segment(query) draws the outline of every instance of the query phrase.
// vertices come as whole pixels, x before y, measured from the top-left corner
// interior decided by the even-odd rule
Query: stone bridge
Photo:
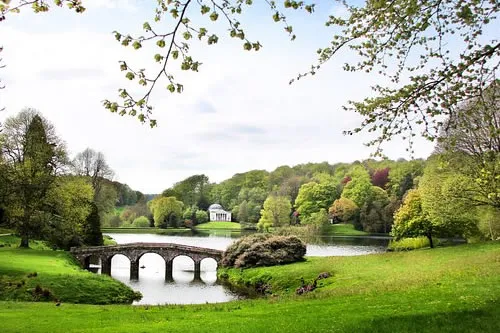
[[[208,258],[213,258],[219,266],[223,252],[219,250],[169,243],[132,243],[126,244],[111,246],[79,247],[73,247],[70,251],[74,257],[78,260],[84,269],[88,269],[90,265],[91,257],[99,258],[101,263],[101,273],[111,275],[111,264],[113,256],[120,254],[126,256],[130,261],[130,279],[135,280],[139,279],[139,260],[144,254],[151,253],[159,254],[166,262],[165,279],[170,282],[173,278],[172,276],[173,270],[173,260],[178,256],[182,255],[190,257],[194,262],[194,269],[195,279],[200,279],[201,260]]]

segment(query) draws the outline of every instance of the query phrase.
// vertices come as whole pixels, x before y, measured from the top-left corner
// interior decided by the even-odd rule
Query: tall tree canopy
[[[32,109],[25,109],[16,116],[6,119],[3,134],[2,155],[9,169],[9,177],[8,181],[11,193],[9,197],[9,214],[14,226],[21,237],[21,247],[29,247],[29,239],[41,231],[44,221],[42,214],[47,203],[47,195],[56,179],[57,172],[63,167],[66,160],[65,147],[61,140],[57,137],[53,126],[36,111]]]

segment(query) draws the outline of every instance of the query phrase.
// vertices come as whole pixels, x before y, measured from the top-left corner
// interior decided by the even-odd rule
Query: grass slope
[[[53,304],[0,302],[0,320],[3,332],[184,332],[390,332],[500,332],[500,242],[399,253],[392,253],[355,257],[311,258],[304,262],[284,266],[244,270],[227,270],[223,272],[230,278],[250,284],[263,279],[271,286],[274,296],[264,299],[239,301],[223,304],[184,306],[145,306],[141,307],[121,306],[98,306],[63,304],[57,308]],[[321,281],[321,287],[309,294],[301,296],[292,296],[302,276],[308,281],[324,270],[334,275]]]
[[[229,230],[241,230],[241,224],[232,222],[208,222],[206,223],[200,224],[195,227],[196,229],[203,230],[209,230],[207,229],[214,230],[220,229]]]
[[[328,227],[328,229],[325,233],[328,235],[342,235],[351,236],[364,235],[368,235],[370,234],[364,231],[356,230],[352,224],[333,224]]]
[[[21,249],[14,246],[5,246],[0,248],[0,300],[31,301],[40,299],[55,300],[60,300],[65,302],[97,304],[130,303],[138,296],[133,290],[120,282],[104,275],[97,275],[80,269],[72,257],[66,252],[49,250],[40,242],[33,242],[31,246],[38,249]],[[12,236],[1,236],[0,241],[4,245],[10,242],[18,244],[19,238]],[[41,293],[33,292],[37,287],[51,291],[49,297],[42,297]]]
[[[191,229],[185,228],[171,228],[167,229],[153,228],[101,228],[102,233],[116,233],[139,234],[147,233],[152,234],[163,234],[167,235],[172,234],[187,233],[191,233]]]

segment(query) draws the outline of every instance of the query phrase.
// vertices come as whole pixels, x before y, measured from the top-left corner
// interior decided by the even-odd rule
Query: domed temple
[[[209,217],[210,221],[231,221],[231,212],[225,211],[221,205],[216,203],[211,205],[210,205],[208,209]]]

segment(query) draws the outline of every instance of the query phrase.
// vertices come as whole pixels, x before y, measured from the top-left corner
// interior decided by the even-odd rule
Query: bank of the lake
[[[275,267],[241,270],[226,270],[220,272],[234,282],[251,284],[264,279],[271,287],[272,296],[264,299],[238,301],[222,304],[179,306],[98,306],[63,304],[59,307],[45,303],[24,303],[0,302],[0,318],[3,332],[156,332],[163,330],[170,332],[418,332],[498,332],[500,328],[500,242],[466,245],[400,253],[388,253],[348,257],[308,258],[305,262]],[[308,281],[325,271],[332,273],[332,277],[321,281],[320,287],[308,295],[294,296],[294,290],[301,284],[300,277]]]
[[[140,296],[126,285],[105,275],[97,275],[79,268],[78,264],[69,253],[62,251],[54,251],[45,246],[43,242],[33,241],[30,249],[18,248],[19,238],[14,236],[0,236],[0,300],[27,301],[41,300],[93,304],[131,303]]]

